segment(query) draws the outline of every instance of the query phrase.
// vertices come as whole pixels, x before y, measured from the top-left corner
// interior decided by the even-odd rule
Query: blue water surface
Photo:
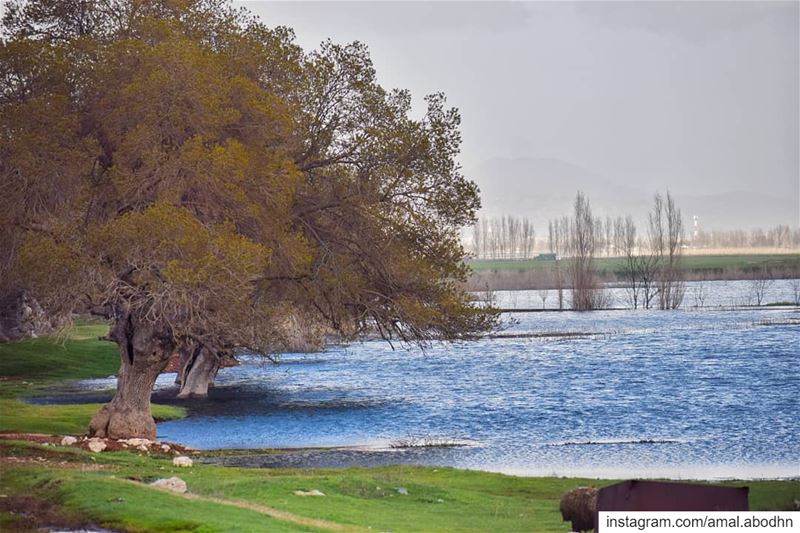
[[[159,437],[203,449],[320,446],[362,446],[367,450],[391,450],[393,442],[459,442],[468,446],[397,455],[397,461],[446,465],[528,475],[659,476],[676,478],[763,477],[800,477],[800,371],[800,313],[794,310],[680,311],[639,311],[512,313],[504,315],[505,337],[420,348],[391,346],[377,340],[329,349],[321,353],[284,355],[277,366],[257,357],[245,357],[241,366],[222,370],[207,400],[191,402],[189,418],[159,424]],[[174,394],[171,374],[161,377],[157,397],[161,402]],[[572,332],[586,335],[573,337],[547,336]]]

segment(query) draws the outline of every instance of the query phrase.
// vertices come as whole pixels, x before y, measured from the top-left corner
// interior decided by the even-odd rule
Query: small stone
[[[170,450],[171,449],[169,445],[165,444],[162,444],[161,447],[162,451],[166,453],[168,453]]]
[[[89,440],[88,445],[89,450],[93,452],[97,453],[101,452],[107,448],[107,443],[103,440],[98,438],[94,438]]]
[[[439,498],[435,501],[438,503],[444,503],[444,500],[440,498]]]
[[[314,490],[308,491],[298,490],[294,491],[294,495],[299,496],[307,497],[308,496],[316,497],[325,496],[325,494],[317,489],[312,489]]]
[[[185,482],[181,479],[177,477],[173,477],[169,478],[163,478],[155,481],[150,485],[152,486],[163,489],[182,494],[187,492],[187,486]]]
[[[147,446],[145,445],[141,445],[137,446],[137,449],[141,451],[146,452],[149,450]]]
[[[396,490],[399,494],[404,495],[408,495],[408,490],[404,487],[397,487]]]
[[[141,438],[132,438],[128,439],[122,439],[118,442],[139,448],[142,446],[148,447],[153,443],[149,439]]]
[[[173,465],[179,467],[190,467],[194,464],[191,458],[184,456],[179,456],[172,459]]]
[[[72,436],[65,436],[61,439],[60,444],[63,446],[70,446],[75,444],[79,441],[76,437]]]

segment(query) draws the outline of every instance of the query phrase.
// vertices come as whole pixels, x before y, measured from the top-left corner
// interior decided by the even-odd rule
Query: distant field
[[[750,271],[763,268],[767,268],[774,271],[793,270],[800,270],[800,253],[798,254],[785,254],[691,255],[683,257],[684,269],[688,271],[700,272],[705,271],[711,272],[729,270]],[[553,270],[555,266],[555,261],[533,260],[491,260],[479,259],[467,261],[469,265],[475,272],[500,271],[534,271],[545,272]],[[624,258],[618,257],[602,257],[595,260],[597,271],[601,273],[613,273],[624,270]]]

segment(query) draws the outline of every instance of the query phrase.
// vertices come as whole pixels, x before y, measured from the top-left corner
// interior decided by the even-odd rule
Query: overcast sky
[[[387,88],[409,88],[418,106],[425,94],[444,90],[450,103],[462,110],[464,143],[461,161],[468,173],[497,158],[548,158],[576,165],[620,184],[650,190],[670,188],[674,193],[699,195],[733,191],[766,192],[800,203],[800,2],[620,2],[616,3],[516,2],[241,2],[269,24],[294,27],[299,45],[311,50],[328,37],[338,42],[361,41],[369,45],[380,82]],[[479,186],[492,176],[476,175]]]

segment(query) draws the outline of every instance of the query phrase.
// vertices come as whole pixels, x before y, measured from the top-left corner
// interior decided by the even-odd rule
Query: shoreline
[[[302,469],[314,469],[369,468],[399,466],[434,468],[450,468],[460,470],[505,475],[524,478],[595,479],[662,479],[678,481],[714,482],[737,481],[800,481],[800,474],[795,473],[796,465],[743,465],[705,465],[701,465],[697,474],[688,473],[694,468],[688,465],[674,466],[664,465],[632,473],[630,468],[623,466],[596,467],[592,469],[572,468],[572,471],[562,471],[552,465],[529,468],[494,468],[490,465],[483,467],[477,465],[457,466],[424,461],[424,455],[435,454],[434,447],[418,447],[391,449],[378,449],[362,446],[333,446],[326,447],[228,449],[198,450],[198,462],[229,467],[279,469],[283,468]],[[740,468],[741,474],[723,472]],[[765,468],[774,472],[762,473]],[[422,463],[412,461],[423,458]],[[405,458],[413,462],[404,462]]]

